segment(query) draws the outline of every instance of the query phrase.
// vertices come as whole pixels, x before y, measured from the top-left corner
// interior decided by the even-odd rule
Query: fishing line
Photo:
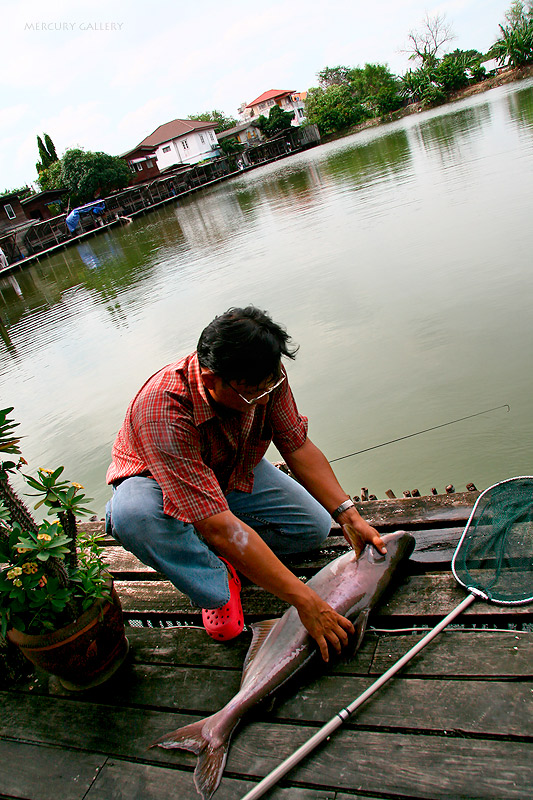
[[[487,414],[506,407],[508,413],[510,412],[510,408],[509,404],[504,404],[499,406],[460,418],[453,420],[422,430],[400,437],[354,452],[340,457],[335,458],[329,461],[331,463],[373,450],[406,439],[431,431],[482,415]]]

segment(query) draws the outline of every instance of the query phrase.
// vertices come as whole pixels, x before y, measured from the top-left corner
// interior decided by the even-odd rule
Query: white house
[[[306,92],[296,92],[293,90],[268,90],[250,103],[246,104],[243,103],[239,109],[239,114],[244,123],[257,119],[261,114],[268,118],[271,107],[276,104],[284,111],[294,113],[293,125],[298,126],[305,121],[304,101],[307,94]]]
[[[215,132],[217,122],[203,122],[196,120],[186,120],[176,119],[158,127],[155,131],[138,144],[138,148],[151,148],[155,153],[160,172],[168,167],[180,164],[195,164],[206,159],[216,158],[219,154],[217,138]]]

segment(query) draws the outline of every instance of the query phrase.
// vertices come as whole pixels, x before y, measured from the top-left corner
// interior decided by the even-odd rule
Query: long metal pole
[[[246,794],[241,800],[255,800],[260,797],[280,780],[287,773],[339,727],[372,695],[382,686],[419,652],[476,599],[476,595],[471,593],[464,600],[379,678],[349,705],[340,711],[314,735]]]

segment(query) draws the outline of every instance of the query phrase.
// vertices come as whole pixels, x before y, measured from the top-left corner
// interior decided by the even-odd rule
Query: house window
[[[182,143],[183,149],[186,150],[189,148],[187,140],[183,140]]]
[[[202,144],[206,143],[204,142],[204,138],[202,134],[200,134],[200,139]]]
[[[16,219],[16,215],[12,208],[11,204],[5,204],[4,207],[6,213],[9,219],[12,219],[10,220]]]
[[[151,160],[147,160],[146,165],[147,169],[153,167],[153,160],[149,159]]]
[[[143,166],[142,163],[137,163],[136,167],[139,172],[143,170]]]
[[[209,133],[211,139],[214,141],[215,139],[214,133],[211,130]]]
[[[165,146],[167,147],[163,147],[162,150],[163,153],[167,153],[170,152],[171,148],[170,146]]]
[[[304,117],[304,110],[301,108],[299,108],[298,111],[299,116],[302,118]]]
[[[129,165],[130,171],[133,173],[135,173],[136,169],[135,168],[135,164],[130,162]]]

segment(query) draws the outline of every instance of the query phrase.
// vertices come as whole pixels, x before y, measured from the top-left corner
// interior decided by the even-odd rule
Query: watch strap
[[[332,513],[332,517],[336,522],[339,516],[350,507],[355,507],[354,501],[350,498],[348,498],[335,509]]]

